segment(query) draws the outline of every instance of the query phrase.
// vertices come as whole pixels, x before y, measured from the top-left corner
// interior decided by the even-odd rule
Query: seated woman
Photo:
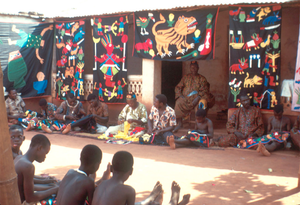
[[[198,73],[199,67],[197,61],[191,61],[190,67],[191,73],[184,76],[179,83],[175,88],[175,96],[176,100],[175,105],[175,110],[177,125],[173,132],[178,131],[182,125],[182,118],[186,117],[198,104],[200,108],[205,109],[213,107],[215,100],[214,96],[209,92],[209,84],[204,76]]]
[[[130,125],[129,131],[131,131],[136,130],[135,135],[137,138],[145,133],[144,128],[147,122],[147,111],[145,105],[137,101],[136,97],[137,96],[133,93],[126,95],[126,100],[127,104],[123,109],[119,115],[118,118],[118,125],[114,126],[110,126],[105,132],[105,134],[107,137],[111,134],[114,135],[118,134],[119,131],[124,131],[124,127],[123,125],[126,120]],[[139,127],[140,129],[136,128]]]

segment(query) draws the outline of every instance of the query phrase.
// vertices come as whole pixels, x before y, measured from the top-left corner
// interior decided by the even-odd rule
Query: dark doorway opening
[[[180,81],[182,77],[182,62],[178,62],[162,61],[162,82],[161,86],[162,94],[166,95],[168,102],[167,100],[168,105],[174,108],[175,104],[175,87]]]

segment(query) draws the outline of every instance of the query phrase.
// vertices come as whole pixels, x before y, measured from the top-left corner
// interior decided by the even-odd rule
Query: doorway
[[[175,106],[175,87],[180,81],[182,77],[182,62],[176,62],[166,61],[162,61],[162,68],[161,70],[162,74],[161,79],[162,77],[161,92],[162,94],[166,95],[166,96],[168,100],[167,102],[170,107],[174,108]]]

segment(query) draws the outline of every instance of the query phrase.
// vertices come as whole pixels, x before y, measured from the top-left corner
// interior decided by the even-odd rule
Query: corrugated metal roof
[[[146,10],[161,10],[170,9],[191,7],[198,6],[209,6],[243,4],[256,4],[279,3],[289,3],[300,2],[300,0],[250,0],[246,1],[240,0],[232,0],[228,1],[220,0],[202,0],[172,1],[153,0],[149,1],[142,0],[140,1],[134,1],[114,0],[108,1],[98,0],[51,0],[46,3],[46,1],[34,0],[14,0],[12,4],[2,4],[0,8],[0,13],[3,14],[13,15],[17,15],[21,12],[36,12],[43,15],[45,18],[66,17],[77,17],[97,15],[102,15],[118,13],[122,13]]]

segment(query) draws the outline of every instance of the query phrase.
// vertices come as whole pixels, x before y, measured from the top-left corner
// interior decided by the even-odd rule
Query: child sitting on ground
[[[133,156],[129,152],[125,151],[120,151],[115,153],[113,157],[111,171],[114,173],[111,179],[104,181],[97,187],[95,191],[94,196],[92,203],[94,205],[118,205],[122,204],[131,205],[137,204],[139,205],[162,204],[162,197],[163,191],[160,183],[158,182],[149,197],[145,201],[141,202],[135,203],[135,197],[136,193],[134,188],[128,185],[124,185],[124,183],[129,177],[133,171]],[[172,182],[172,194],[170,204],[174,205],[178,203],[180,187],[176,182]],[[183,205],[188,203],[190,195],[185,195],[183,199],[179,204]]]
[[[80,159],[81,163],[79,168],[75,170],[73,169],[69,170],[67,174],[64,177],[60,185],[57,196],[57,205],[84,205],[86,200],[89,203],[86,203],[90,205],[93,199],[93,195],[95,188],[95,184],[93,179],[89,177],[90,174],[94,174],[99,168],[102,158],[102,153],[101,149],[94,145],[86,145],[81,152]],[[107,179],[111,176],[109,170],[104,172],[102,179]]]
[[[52,197],[52,195],[57,193],[58,185],[54,184],[50,187],[45,190],[41,191],[35,191],[34,182],[34,176],[35,168],[32,161],[42,162],[45,160],[46,156],[50,150],[50,142],[47,137],[41,134],[37,134],[31,139],[31,143],[29,148],[25,155],[16,157],[14,161],[15,169],[18,178],[18,186],[21,202],[22,204],[31,203],[35,203],[45,199],[45,198]]]
[[[183,147],[192,146],[205,147],[209,147],[209,142],[213,137],[213,124],[211,120],[207,118],[206,117],[206,110],[205,110],[201,108],[196,112],[196,117],[195,130],[191,132],[187,135],[183,137],[180,139],[176,139],[172,136],[168,137],[167,140],[168,143],[172,149]]]
[[[274,116],[271,116],[268,120],[268,133],[271,133],[267,136],[274,138],[270,140],[270,141],[266,143],[262,140],[259,144],[257,151],[267,156],[271,155],[270,154],[269,152],[270,152],[283,148],[287,141],[286,141],[290,135],[291,123],[289,118],[285,116],[283,116],[283,105],[279,104],[281,105],[276,105],[274,108]]]

